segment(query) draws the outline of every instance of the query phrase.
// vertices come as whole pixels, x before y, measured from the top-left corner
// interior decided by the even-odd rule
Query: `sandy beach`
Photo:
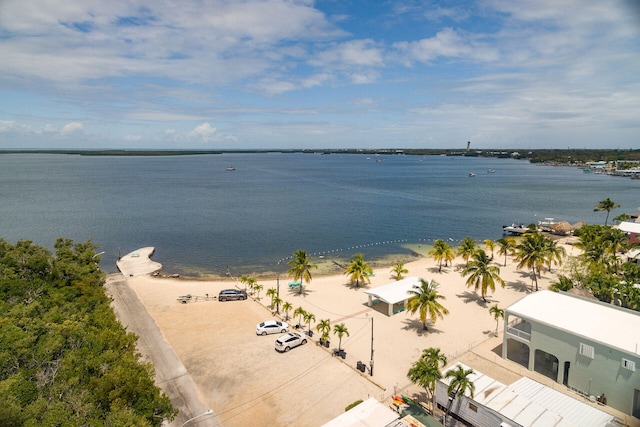
[[[447,299],[440,301],[451,313],[424,330],[418,316],[401,312],[390,317],[376,306],[368,307],[365,291],[396,281],[390,267],[376,268],[370,284],[356,288],[342,275],[316,276],[301,295],[287,286],[290,279],[257,280],[263,290],[246,301],[220,302],[213,299],[221,289],[235,287],[244,289],[244,285],[233,279],[202,281],[134,275],[126,280],[157,325],[164,339],[185,367],[195,383],[203,406],[212,408],[216,414],[213,420],[204,419],[196,425],[281,425],[314,426],[321,425],[343,412],[345,407],[357,400],[373,396],[384,402],[393,394],[402,392],[424,400],[424,390],[411,384],[405,374],[427,347],[437,347],[447,354],[450,362],[458,358],[507,384],[516,380],[525,371],[538,380],[537,374],[529,372],[514,363],[500,360],[495,349],[501,346],[501,335],[495,338],[496,323],[488,308],[497,303],[503,309],[533,291],[529,271],[517,269],[514,260],[496,256],[495,260],[506,285],[488,293],[486,303],[475,290],[467,287],[459,271],[465,262],[459,257],[439,272],[435,260],[426,256],[406,264],[406,277],[415,276],[440,283],[439,291]],[[274,315],[264,292],[279,285],[281,299],[296,308],[301,307],[316,316],[311,328],[314,334],[307,344],[282,354],[274,350],[275,335],[260,337],[255,335],[255,324],[267,319],[284,317]],[[316,323],[322,319],[330,319],[332,325],[344,323],[350,334],[342,339],[341,347],[348,353],[344,360],[331,354],[338,346],[338,337],[332,334],[330,349],[317,345]],[[373,328],[374,376],[355,370],[358,360],[369,365]],[[557,277],[555,268],[544,272],[538,283],[541,290]],[[576,250],[563,239],[568,255],[576,255]],[[182,303],[176,299],[188,294],[193,296],[190,302]],[[179,425],[187,419],[178,418],[172,425]],[[297,324],[297,319],[288,319],[291,325]]]

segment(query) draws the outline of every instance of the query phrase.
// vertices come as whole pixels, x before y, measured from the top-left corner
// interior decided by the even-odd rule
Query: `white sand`
[[[344,322],[350,334],[342,339],[342,347],[347,353],[346,361],[332,357],[330,351],[312,344],[283,355],[275,353],[272,343],[276,336],[255,338],[254,330],[256,322],[272,317],[265,292],[277,284],[276,280],[259,280],[263,288],[260,301],[178,303],[176,298],[183,294],[216,296],[220,289],[245,286],[232,280],[202,281],[136,276],[128,280],[199,387],[204,401],[218,413],[230,407],[237,408],[237,413],[227,419],[222,414],[218,419],[225,425],[243,425],[246,415],[264,417],[264,424],[318,425],[339,414],[348,403],[373,395],[379,399],[388,397],[400,390],[423,391],[411,384],[405,375],[426,347],[438,347],[452,360],[491,338],[497,324],[489,312],[489,307],[495,304],[504,309],[533,290],[529,271],[519,271],[511,258],[503,268],[504,258],[496,255],[495,261],[506,284],[487,294],[487,303],[483,302],[479,293],[465,285],[466,280],[457,270],[465,263],[457,257],[452,267],[444,267],[440,273],[433,258],[422,258],[404,265],[409,271],[406,275],[436,280],[440,285],[439,292],[447,298],[440,301],[451,312],[424,331],[417,313],[413,315],[402,312],[390,317],[386,315],[386,304],[368,307],[364,288],[355,289],[344,275],[315,277],[302,295],[288,288],[289,279],[280,279],[280,298],[292,304],[293,308],[301,307],[315,315],[313,340],[318,338],[315,323],[321,319],[330,319],[332,325]],[[284,395],[294,398],[302,393],[317,404],[275,405],[263,396],[273,394],[282,375],[272,373],[267,380],[249,373],[244,366],[255,366],[271,373],[270,366],[303,356],[295,361],[296,380],[304,383],[297,389],[288,389]],[[322,372],[318,367],[305,367],[305,363],[329,364],[338,377],[331,378],[324,397],[318,397],[315,390],[323,378],[311,379],[312,374]],[[369,362],[371,347],[371,318],[373,318],[374,376],[370,378],[354,369],[357,361]],[[370,289],[395,281],[390,268],[380,268],[365,289]],[[545,289],[555,278],[555,271],[545,271],[538,281],[540,289]],[[239,393],[250,396],[258,402],[243,410]],[[218,373],[235,369],[247,378],[222,378]],[[338,337],[331,334],[331,350],[338,346]],[[368,380],[372,380],[381,387],[367,386]],[[568,254],[576,250],[565,244]],[[296,324],[298,319],[290,319],[289,324]],[[287,364],[275,369],[288,369]],[[346,396],[338,397],[346,389]],[[306,419],[313,413],[313,421]],[[334,402],[326,396],[335,396]],[[299,416],[300,411],[308,416]]]

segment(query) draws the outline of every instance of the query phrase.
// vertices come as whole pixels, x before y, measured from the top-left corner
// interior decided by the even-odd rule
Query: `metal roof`
[[[636,222],[632,222],[624,221],[619,224],[618,228],[623,231],[628,232],[636,233],[640,233],[640,223]]]
[[[474,397],[473,401],[497,413],[513,422],[523,426],[540,427],[601,427],[609,425],[614,420],[614,416],[548,387],[529,378],[524,377],[507,386],[480,372],[474,370],[474,374],[469,376],[475,387]],[[466,370],[468,366],[458,362],[445,370],[445,372],[460,365]],[[448,386],[450,379],[446,377],[440,380]],[[467,400],[470,393],[465,393]]]
[[[399,419],[399,415],[388,407],[379,402],[374,398],[370,398],[343,413],[329,422],[325,423],[322,427],[385,427],[392,424]]]
[[[635,355],[640,355],[640,313],[574,295],[543,290],[526,296],[506,309],[506,313],[547,325],[555,329],[564,330],[571,334]]]
[[[364,291],[364,293],[371,295],[389,304],[395,304],[407,300],[413,296],[409,292],[413,287],[415,285],[419,285],[421,279],[414,277],[409,277],[398,281],[369,290]]]

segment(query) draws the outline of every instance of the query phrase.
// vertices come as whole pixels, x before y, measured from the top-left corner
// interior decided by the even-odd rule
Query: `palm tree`
[[[441,272],[442,264],[444,260],[445,266],[449,264],[447,263],[455,259],[455,252],[451,246],[441,239],[437,239],[434,243],[433,249],[429,251],[429,255],[433,256],[438,263],[439,267],[439,272]]]
[[[412,295],[407,302],[407,314],[413,314],[419,310],[419,317],[423,324],[423,329],[428,331],[427,324],[427,316],[434,324],[437,318],[443,319],[444,315],[449,314],[449,311],[437,300],[446,298],[437,292],[438,284],[432,280],[428,283],[425,279],[419,278],[420,284],[414,285],[412,289],[407,292]]]
[[[341,341],[344,335],[349,336],[349,333],[347,328],[344,323],[342,323],[334,325],[334,329],[333,333],[337,335],[339,339],[339,343],[338,350],[340,353],[341,349]]]
[[[499,255],[504,255],[505,258],[504,265],[505,267],[507,263],[507,256],[511,256],[514,252],[517,244],[516,240],[512,237],[505,237],[497,240],[496,242],[499,248],[498,251]]]
[[[519,262],[516,268],[521,268],[526,267],[530,269],[532,273],[532,279],[535,284],[535,290],[538,291],[538,276],[540,273],[547,260],[548,247],[545,241],[546,237],[536,231],[531,232],[526,232],[520,242],[516,247],[516,260]]]
[[[556,292],[564,291],[565,292],[570,290],[574,286],[572,279],[566,276],[562,275],[558,275],[558,280],[550,283],[549,290]]]
[[[256,292],[257,296],[256,300],[260,300],[260,295],[259,297],[260,292],[263,288],[263,286],[259,284],[257,282],[253,284],[252,289]]]
[[[289,312],[293,307],[291,303],[285,301],[282,306],[283,310],[285,313],[285,321],[289,319]]]
[[[485,249],[491,252],[491,260],[493,260],[494,256],[494,250],[497,244],[494,240],[489,239],[485,239],[483,242],[485,246]]]
[[[465,237],[461,242],[457,250],[458,255],[462,256],[465,261],[467,265],[471,257],[476,250],[476,240],[468,237]]]
[[[279,314],[279,307],[283,300],[279,297],[276,294],[276,296],[272,298],[272,309],[274,304],[276,307],[276,313]]]
[[[321,338],[320,338],[323,342],[327,341],[331,328],[330,319],[322,319],[317,323],[316,327],[317,331],[321,334]]]
[[[437,364],[441,364],[443,368],[447,363],[447,356],[438,348],[434,348],[432,347],[427,349],[423,350],[421,357],[429,360]]]
[[[614,218],[613,220],[615,223],[619,223],[629,221],[631,217],[627,214],[626,213],[622,213]]]
[[[491,306],[489,310],[489,313],[493,316],[496,321],[496,327],[495,336],[498,336],[499,319],[504,317],[504,313],[505,315],[504,309],[498,308],[500,307],[496,304],[492,306]]]
[[[499,275],[500,271],[499,267],[492,265],[490,259],[482,249],[477,249],[472,256],[472,261],[468,262],[467,265],[461,273],[464,276],[469,276],[466,282],[467,286],[473,286],[476,291],[480,288],[483,301],[486,302],[486,297],[487,289],[495,290],[495,283],[498,282],[504,287],[505,285],[504,281]]]
[[[362,253],[357,253],[352,256],[352,258],[344,271],[344,274],[349,276],[350,283],[356,283],[356,288],[358,288],[360,281],[370,283],[370,277],[373,273],[373,272],[368,262],[364,261],[364,257]]]
[[[240,277],[239,281],[240,283],[245,285],[245,291],[246,291],[250,282],[250,276],[244,275]]]
[[[300,325],[302,316],[305,316],[306,312],[302,307],[297,307],[293,313],[293,316],[298,316],[298,325]]]
[[[295,251],[292,259],[288,261],[289,269],[287,272],[289,278],[293,278],[294,281],[300,281],[299,294],[302,294],[303,282],[310,283],[312,279],[310,270],[317,267],[317,265],[311,263],[306,251],[300,249]]]
[[[311,334],[311,322],[315,321],[316,319],[315,315],[309,312],[305,312],[303,316],[305,321],[306,324],[307,322],[309,334]]]
[[[245,285],[245,292],[248,288],[251,295],[252,294],[253,294],[255,284],[257,283],[257,279],[256,278],[251,276],[244,275],[240,278],[239,282]]]
[[[548,238],[546,238],[546,243],[547,247],[546,251],[547,257],[547,267],[550,272],[552,264],[561,265],[563,260],[566,256],[566,249],[563,247],[558,245],[558,242]]]
[[[269,288],[266,292],[266,296],[271,298],[271,308],[273,308],[275,304],[274,301],[274,300],[277,296],[277,289],[275,288]]]
[[[421,357],[414,363],[408,372],[407,377],[415,384],[424,387],[430,398],[433,409],[434,405],[436,389],[436,381],[442,378],[442,374],[440,370],[440,362],[442,366],[446,365],[446,356],[437,348],[424,349]]]
[[[601,201],[597,203],[594,209],[594,212],[601,211],[607,211],[607,213],[605,221],[605,227],[607,224],[609,215],[611,211],[612,210],[620,207],[620,205],[614,202],[609,198],[605,198],[607,199]]]
[[[471,399],[473,399],[475,390],[475,385],[469,378],[469,376],[475,373],[472,369],[465,369],[461,366],[459,366],[455,369],[451,369],[445,373],[445,377],[450,378],[451,379],[448,387],[447,392],[450,397],[448,406],[447,407],[447,414],[450,413],[451,406],[455,398],[464,396],[468,389]]]
[[[402,279],[402,275],[408,273],[408,270],[404,268],[404,263],[400,262],[394,262],[392,265],[392,272],[395,273],[396,279],[396,280],[400,280]]]

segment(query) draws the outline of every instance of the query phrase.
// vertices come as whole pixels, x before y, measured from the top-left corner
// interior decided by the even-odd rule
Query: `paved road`
[[[156,383],[170,399],[172,403],[180,412],[174,421],[165,425],[169,427],[179,427],[192,418],[205,413],[209,409],[202,403],[195,383],[175,353],[172,347],[166,342],[156,324],[147,311],[135,292],[129,286],[126,279],[121,275],[113,275],[108,278],[106,285],[107,294],[113,299],[113,307],[120,322],[130,331],[138,335],[138,350],[146,361],[153,363],[156,375]],[[217,427],[221,425],[211,416],[204,416],[192,421],[187,425],[202,427]]]

